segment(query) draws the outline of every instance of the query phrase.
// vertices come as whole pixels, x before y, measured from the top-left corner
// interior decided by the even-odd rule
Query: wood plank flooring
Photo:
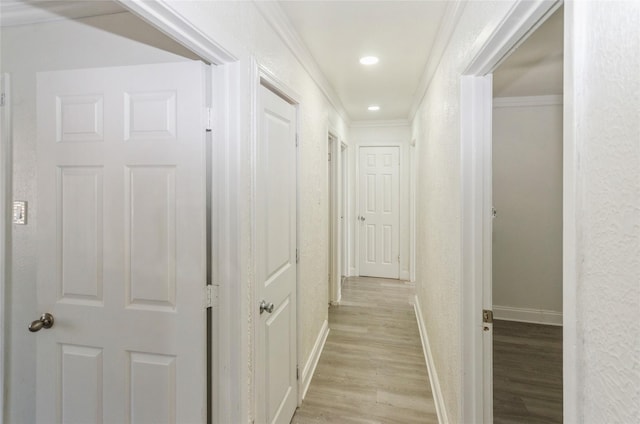
[[[494,424],[527,423],[562,423],[562,327],[506,321],[494,320]]]
[[[305,399],[293,418],[292,423],[300,424],[309,423],[437,423],[437,417],[416,320],[412,303],[414,288],[412,284],[396,280],[359,277],[345,280],[342,291],[343,297],[340,306],[332,306],[329,310],[329,321],[330,333]]]

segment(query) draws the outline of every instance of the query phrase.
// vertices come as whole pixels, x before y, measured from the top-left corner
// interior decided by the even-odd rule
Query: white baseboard
[[[426,329],[420,306],[418,297],[415,295],[414,302],[414,308],[418,325],[428,372],[433,396],[439,423],[442,424],[449,424],[444,398],[440,385],[431,351]]]
[[[563,316],[561,312],[539,309],[517,308],[493,305],[493,311],[494,319],[512,321],[524,322],[540,324],[562,326],[563,322]]]
[[[349,275],[347,276],[356,276],[358,275],[356,271],[356,268],[354,267],[350,267],[349,270]]]
[[[325,319],[312,350],[306,363],[303,368],[301,378],[301,390],[299,398],[300,403],[305,397],[322,352],[329,332],[328,321]]]

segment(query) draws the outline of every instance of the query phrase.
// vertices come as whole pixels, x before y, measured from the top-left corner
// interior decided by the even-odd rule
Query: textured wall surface
[[[575,309],[570,316],[565,316],[565,340],[570,340],[570,360],[565,360],[565,370],[576,374],[575,393],[567,393],[569,405],[564,412],[577,423],[640,423],[640,76],[640,3],[636,1],[619,2],[570,2],[565,5],[568,59],[569,71],[565,84],[569,98],[565,99],[565,114],[573,117],[576,125],[566,133],[573,159],[575,216],[566,216],[565,222],[574,225],[575,239],[568,248],[576,252],[568,268],[575,271],[575,279],[565,281],[565,299],[575,299]]]
[[[298,306],[298,313],[301,339],[299,343],[301,350],[299,354],[301,371],[305,365],[324,322],[328,317],[328,238],[327,139],[329,127],[336,132],[339,139],[348,143],[346,124],[336,113],[318,87],[252,2],[210,2],[196,1],[192,2],[174,1],[171,6],[203,31],[238,55],[249,54],[297,95],[300,102],[299,124],[300,132],[298,197],[299,213],[298,238],[300,248]],[[250,369],[247,384],[250,407],[254,395]],[[253,325],[249,322],[249,334]],[[250,222],[245,222],[246,227],[250,227]],[[247,334],[248,340],[253,336]]]
[[[498,106],[494,102],[493,119],[493,204],[497,211],[497,215],[493,222],[493,306],[562,312],[562,304],[562,104]],[[524,98],[533,101],[537,98]]]
[[[5,417],[8,423],[35,422],[35,410],[32,403],[35,398],[35,336],[27,331],[27,325],[41,313],[36,307],[36,234],[37,222],[36,151],[36,94],[35,87],[37,71],[166,62],[184,60],[182,55],[193,56],[167,37],[163,37],[127,12],[115,15],[72,21],[60,21],[46,24],[11,27],[2,29],[2,72],[10,73],[12,90],[13,198],[28,201],[28,226],[13,225],[13,232],[11,280],[7,286],[8,309],[6,383],[8,387]]]
[[[469,2],[466,6],[448,47],[413,122],[413,136],[416,140],[416,152],[418,156],[416,202],[416,285],[435,364],[450,422],[460,422],[461,364],[461,250],[460,89],[460,77],[476,53],[510,7],[510,2]]]

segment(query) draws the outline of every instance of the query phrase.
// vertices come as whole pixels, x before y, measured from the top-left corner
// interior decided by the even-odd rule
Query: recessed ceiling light
[[[372,105],[368,107],[368,110],[371,111],[376,111],[380,110],[380,107],[377,105]]]
[[[359,59],[360,63],[364,65],[373,65],[378,63],[379,62],[379,58],[374,56],[366,56]]]

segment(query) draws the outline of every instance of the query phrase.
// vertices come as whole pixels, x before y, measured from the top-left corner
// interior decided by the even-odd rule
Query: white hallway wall
[[[416,140],[417,169],[416,192],[416,289],[427,332],[448,418],[453,423],[461,422],[461,336],[461,230],[460,105],[460,76],[480,48],[509,9],[510,2],[468,2],[424,98],[413,120],[412,138]]]
[[[195,25],[204,33],[242,59],[251,56],[282,83],[295,92],[301,104],[299,110],[300,144],[299,148],[298,181],[298,235],[300,254],[300,261],[298,265],[298,304],[300,335],[299,365],[301,373],[306,369],[317,339],[328,316],[328,290],[326,277],[328,272],[328,227],[327,140],[329,129],[342,141],[348,141],[348,126],[344,119],[339,115],[315,82],[253,2],[241,2],[169,1],[170,5],[181,15]],[[247,297],[247,304],[240,307],[248,311],[249,317],[241,317],[247,321],[247,333],[243,335],[245,345],[248,349],[249,358],[237,358],[245,366],[239,381],[229,382],[242,385],[238,393],[232,392],[228,401],[233,403],[231,414],[240,417],[237,422],[250,422],[253,418],[253,407],[255,396],[253,384],[252,339],[252,324],[255,307]],[[223,281],[222,284],[243,285],[245,293],[250,293],[252,278],[250,270],[247,281]],[[251,251],[243,251],[237,260],[244,266],[251,267]],[[240,219],[241,228],[251,228],[250,213],[246,212]],[[250,194],[249,187],[240,187],[240,196],[246,196],[247,205]],[[247,166],[244,177],[249,182],[251,169]],[[240,101],[248,108],[249,97]],[[248,140],[238,140],[244,144]]]
[[[400,167],[400,225],[399,229],[400,279],[409,280],[410,265],[409,208],[409,145],[411,138],[411,128],[408,123],[398,123],[366,121],[352,123],[349,131],[351,144],[356,149],[352,149],[351,162],[351,167],[353,178],[351,179],[350,190],[353,208],[351,227],[352,231],[352,251],[353,265],[357,270],[357,264],[359,257],[356,253],[359,235],[357,228],[356,218],[359,214],[355,200],[358,196],[359,185],[358,176],[356,172],[360,146],[374,146],[399,145],[401,162]]]
[[[568,208],[565,201],[564,338],[572,341],[565,344],[565,385],[570,391],[565,397],[565,421],[578,423],[640,422],[640,79],[638,75],[640,68],[640,1],[607,2],[603,1],[575,2],[565,3],[565,121],[575,124],[564,128],[565,161],[572,156],[575,166],[569,170],[565,165],[565,191],[575,203],[573,208]],[[566,302],[575,298],[575,306]]]
[[[493,304],[495,318],[536,320],[540,322],[562,323],[562,125],[562,96],[540,96],[538,97],[494,98],[493,123],[493,203],[498,213],[493,222]]]
[[[181,61],[193,55],[167,37],[160,37],[158,33],[127,12],[103,17],[89,18],[77,21],[60,21],[37,25],[27,25],[3,28],[1,36],[1,70],[11,74],[12,96],[13,198],[28,201],[28,225],[13,225],[11,276],[7,290],[7,365],[5,382],[7,389],[6,408],[3,412],[7,423],[22,423],[35,422],[35,371],[36,337],[27,331],[27,325],[43,312],[36,309],[36,230],[38,222],[36,175],[36,72],[40,71]]]
[[[640,265],[640,97],[640,57],[637,53],[640,49],[640,3],[633,1],[610,2],[593,1],[565,3],[565,84],[564,131],[564,163],[573,166],[564,168],[564,267],[565,421],[569,423],[633,422],[640,420]],[[413,134],[417,141],[418,168],[417,189],[417,289],[448,416],[451,422],[461,422],[461,288],[460,116],[460,76],[510,7],[508,2],[468,3],[413,123]]]

